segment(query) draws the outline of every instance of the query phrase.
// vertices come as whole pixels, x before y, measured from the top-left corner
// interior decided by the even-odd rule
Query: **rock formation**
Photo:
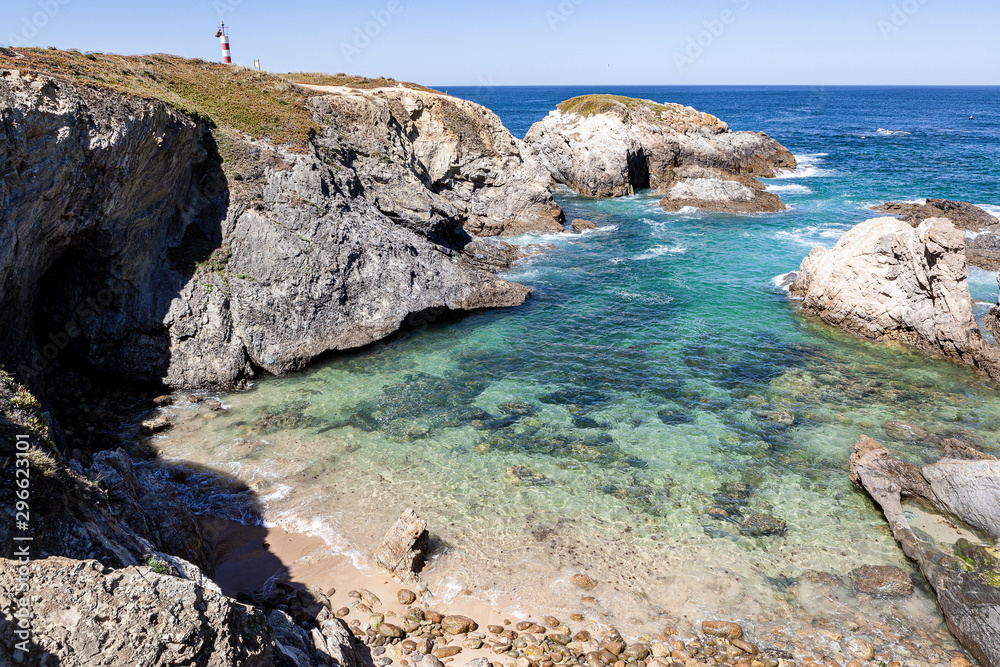
[[[405,88],[333,92],[306,99],[319,129],[303,146],[274,145],[231,130],[217,129],[162,102],[85,85],[57,76],[0,69],[0,200],[5,211],[0,236],[0,361],[31,384],[47,361],[69,348],[98,369],[127,378],[182,387],[233,387],[262,372],[282,375],[324,353],[373,343],[433,309],[458,311],[520,305],[528,289],[502,280],[462,252],[474,235],[562,230],[562,212],[549,193],[546,169],[486,109],[439,94]]]
[[[928,199],[925,204],[891,202],[875,207],[875,211],[892,215],[915,226],[927,219],[937,217],[949,219],[957,227],[967,233],[965,252],[967,261],[970,265],[992,271],[1000,271],[1000,220],[980,208],[968,203],[939,199]]]
[[[911,527],[901,506],[904,500],[915,499],[926,503],[943,516],[944,525],[953,527],[955,518],[976,528],[995,541],[1000,535],[1000,461],[979,455],[970,460],[944,459],[934,464],[920,467],[897,460],[881,445],[865,435],[852,447],[850,475],[853,481],[867,491],[883,510],[894,536],[908,557],[916,561],[925,577],[935,590],[949,627],[957,639],[985,666],[1000,666],[1000,562],[995,549],[958,538],[948,551],[945,543]]]
[[[414,575],[420,572],[425,560],[429,540],[426,521],[420,518],[412,508],[405,511],[389,530],[375,552],[374,557],[377,563],[394,576],[405,582],[414,581]]]
[[[845,234],[832,250],[815,248],[803,262],[790,289],[793,295],[801,297],[803,310],[817,315],[827,323],[864,338],[899,342],[914,348],[970,365],[1000,382],[1000,352],[984,340],[973,315],[964,252],[964,235],[949,220],[938,218],[927,219],[916,227],[894,218],[878,218],[861,223]]]
[[[924,204],[901,202],[889,202],[872,208],[877,212],[893,216],[917,226],[925,220],[932,218],[947,218],[957,227],[965,231],[977,232],[1000,223],[999,220],[982,209],[966,202],[955,201],[940,199],[928,199]]]
[[[755,177],[775,177],[780,170],[796,168],[796,160],[786,148],[763,133],[733,132],[719,118],[676,104],[666,104],[609,95],[589,95],[568,100],[531,128],[525,139],[537,152],[555,180],[586,196],[601,197],[628,195],[645,188],[653,188],[665,196],[661,204],[668,210],[677,210],[685,206],[728,212],[781,211],[785,207],[777,196],[767,191]]]

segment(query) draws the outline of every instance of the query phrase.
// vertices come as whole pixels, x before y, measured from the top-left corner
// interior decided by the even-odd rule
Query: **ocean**
[[[847,229],[874,215],[868,208],[881,202],[943,197],[968,201],[1000,214],[1000,88],[580,87],[441,88],[493,109],[518,138],[560,102],[580,94],[603,92],[684,104],[717,115],[736,130],[764,130],[797,155],[799,169],[766,182],[790,207],[776,214],[664,213],[651,192],[610,200],[586,199],[561,188],[556,195],[568,217],[592,220],[599,229],[582,234],[525,235],[512,241],[544,248],[504,276],[533,288],[532,297],[521,307],[440,321],[355,353],[337,356],[290,377],[262,380],[251,390],[221,397],[230,411],[183,421],[156,442],[165,456],[222,470],[248,483],[267,507],[267,521],[316,533],[364,565],[367,551],[407,506],[428,520],[437,548],[424,578],[443,601],[462,591],[509,609],[588,613],[633,634],[714,614],[741,621],[759,637],[801,639],[808,628],[833,627],[878,635],[883,643],[954,648],[929,589],[896,545],[878,508],[848,481],[848,449],[864,433],[915,464],[938,459],[943,437],[959,437],[1000,452],[1000,394],[972,371],[898,348],[855,340],[802,315],[778,281],[816,246],[831,247]],[[917,590],[911,597],[878,601],[851,591],[850,571],[870,564],[894,565],[910,571]],[[997,274],[971,269],[970,286],[980,316],[997,302]],[[924,443],[893,440],[882,426],[891,420],[919,426],[930,434]],[[585,601],[568,580],[583,571],[601,582]],[[769,526],[763,535],[739,527],[749,515]]]

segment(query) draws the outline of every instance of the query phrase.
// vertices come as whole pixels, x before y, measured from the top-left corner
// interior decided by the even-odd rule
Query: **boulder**
[[[790,290],[792,295],[801,297],[803,310],[816,315],[824,322],[865,338],[882,341],[895,341],[928,353],[972,366],[995,380],[1000,381],[1000,352],[983,339],[973,314],[968,286],[963,234],[948,220],[940,218],[927,219],[915,227],[894,218],[880,218],[863,222],[846,233],[831,250],[816,247],[803,261]]]
[[[530,129],[525,140],[537,153],[555,180],[586,196],[607,197],[630,195],[641,189],[653,188],[664,196],[662,204],[669,211],[691,206],[718,211],[744,212],[775,211],[785,208],[779,198],[768,192],[755,177],[773,177],[781,170],[795,168],[796,160],[781,144],[762,133],[733,132],[718,118],[684,106],[610,95],[588,95],[565,101]]]
[[[374,555],[376,562],[390,573],[404,581],[413,581],[423,566],[428,546],[427,524],[412,508],[406,510],[390,529],[376,550]]]
[[[573,231],[578,232],[582,232],[588,230],[597,229],[597,225],[589,220],[579,219],[575,219],[571,221],[571,227]]]
[[[215,590],[200,587],[191,581],[156,573],[145,567],[130,567],[112,572],[96,561],[77,561],[56,556],[28,564],[31,587],[32,646],[30,659],[15,650],[12,657],[17,664],[57,664],[63,667],[88,667],[95,664],[122,665],[203,665],[207,667],[271,667],[274,658],[275,635],[262,612],[234,601]],[[23,594],[16,592],[19,562],[0,558],[0,596],[12,602]],[[0,614],[0,634],[11,638],[15,621]]]
[[[960,460],[946,459],[922,468],[896,459],[879,443],[863,435],[852,448],[850,460],[850,478],[868,493],[882,509],[894,536],[907,556],[917,562],[924,576],[934,589],[948,625],[953,634],[982,665],[1000,665],[1000,569],[990,558],[982,557],[984,549],[958,539],[952,552],[946,550],[944,541],[912,528],[906,518],[902,504],[905,499],[920,499],[939,511],[946,530],[957,519],[980,529],[994,540],[1000,535],[996,508],[1000,506],[1000,460]]]

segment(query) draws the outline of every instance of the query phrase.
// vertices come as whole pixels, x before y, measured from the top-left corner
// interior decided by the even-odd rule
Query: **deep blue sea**
[[[368,350],[338,357],[292,377],[262,381],[254,390],[225,397],[229,412],[183,423],[158,443],[166,454],[223,468],[251,481],[271,509],[270,520],[323,534],[335,548],[363,555],[403,508],[413,507],[428,521],[441,546],[425,577],[444,602],[463,591],[509,609],[579,612],[636,633],[672,621],[724,614],[777,641],[826,624],[913,651],[953,647],[932,597],[894,542],[878,509],[847,480],[848,448],[865,432],[914,463],[938,458],[941,437],[957,436],[995,450],[1000,444],[1000,394],[970,371],[902,350],[851,339],[801,315],[774,279],[796,267],[815,245],[831,246],[882,201],[944,197],[969,201],[1000,214],[1000,88],[562,88],[441,88],[494,110],[518,138],[564,99],[586,93],[605,92],[689,105],[722,118],[735,130],[764,130],[798,155],[800,167],[766,184],[790,206],[783,213],[740,216],[699,212],[664,213],[651,192],[611,201],[556,193],[568,216],[593,220],[600,229],[585,234],[529,235],[513,241],[547,248],[506,275],[534,289],[523,307],[478,313],[394,338]],[[914,596],[885,602],[855,594],[846,583],[854,567],[884,563],[909,569],[918,585]],[[972,269],[969,283],[980,314],[997,302],[997,275]],[[893,419],[919,426],[930,434],[924,443],[892,440],[882,426]],[[578,571],[601,581],[588,602],[568,581]],[[751,515],[780,528],[762,536],[740,527]],[[286,429],[269,432],[263,425],[276,414]]]

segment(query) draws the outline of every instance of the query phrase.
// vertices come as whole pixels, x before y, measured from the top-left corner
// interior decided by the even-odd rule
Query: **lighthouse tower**
[[[225,27],[224,22],[222,22],[216,34],[216,37],[220,38],[222,51],[223,61],[224,64],[232,64],[231,54],[228,33],[228,28]]]

